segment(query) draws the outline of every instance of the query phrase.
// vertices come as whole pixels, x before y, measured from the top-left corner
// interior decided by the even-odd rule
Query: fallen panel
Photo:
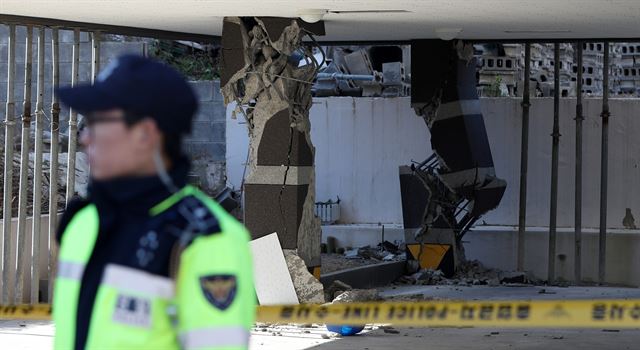
[[[298,304],[299,302],[276,232],[254,240],[249,243],[252,251],[254,270],[254,276],[256,292],[258,299],[259,305]]]

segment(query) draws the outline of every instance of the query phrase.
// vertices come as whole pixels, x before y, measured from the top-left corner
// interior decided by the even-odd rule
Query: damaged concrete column
[[[458,265],[465,260],[462,239],[480,217],[498,206],[506,190],[506,182],[497,177],[476,88],[476,65],[472,44],[459,41],[425,40],[414,40],[411,45],[412,63],[420,63],[412,65],[412,88],[411,103],[417,114],[424,119],[431,134],[431,144],[434,154],[421,163],[400,167],[400,179],[406,242],[413,257],[419,262],[421,267],[430,267],[421,261],[424,243],[437,245],[439,262],[433,265],[447,273],[444,263],[452,247],[454,252],[453,262]]]
[[[222,92],[227,104],[234,102],[238,105],[233,115],[242,115],[247,121],[250,143],[250,152],[246,178],[244,184],[244,222],[254,239],[276,232],[283,249],[297,249],[298,254],[310,268],[320,266],[320,249],[321,231],[319,219],[314,215],[315,195],[314,149],[310,136],[309,110],[312,104],[311,87],[321,62],[315,61],[313,47],[303,45],[302,39],[308,34],[323,35],[324,27],[322,23],[308,24],[296,19],[282,18],[245,18],[231,17],[224,20],[222,43],[223,47],[223,67],[221,79]],[[301,61],[308,63],[300,66]]]

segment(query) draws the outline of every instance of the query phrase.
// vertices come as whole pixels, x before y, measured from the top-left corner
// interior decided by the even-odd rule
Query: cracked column
[[[406,241],[409,245],[421,243],[453,247],[455,266],[464,260],[463,237],[483,215],[497,207],[503,197],[507,183],[496,175],[492,155],[476,88],[476,63],[471,44],[460,41],[424,40],[414,40],[411,45],[412,79],[412,106],[418,115],[424,119],[430,131],[433,155],[420,164],[400,167],[400,180]],[[424,245],[420,244],[420,249],[415,248],[414,259],[421,260]],[[449,248],[441,248],[440,258],[444,262]],[[444,273],[453,274],[454,270],[448,263],[449,269]]]
[[[315,195],[314,149],[310,136],[309,110],[312,104],[311,88],[320,63],[314,57],[312,47],[302,44],[303,37],[313,34],[324,35],[324,27],[322,23],[309,24],[296,19],[278,18],[229,17],[224,20],[222,43],[222,68],[221,85],[226,104],[236,102],[235,116],[246,119],[250,141],[247,173],[244,183],[244,222],[254,239],[276,231],[283,249],[297,249],[298,254],[310,269],[320,266],[320,248],[321,232],[320,221],[314,215]],[[307,61],[306,65],[299,67],[299,61]]]

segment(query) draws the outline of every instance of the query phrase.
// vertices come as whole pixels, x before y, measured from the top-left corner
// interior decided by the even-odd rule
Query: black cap
[[[177,134],[189,133],[191,129],[191,122],[198,107],[198,103],[194,92],[183,76],[174,69],[163,63],[136,55],[124,55],[119,57],[101,71],[93,85],[86,84],[73,87],[58,88],[57,92],[61,102],[83,114],[96,111],[120,108],[132,113],[142,116],[148,116],[154,119],[158,125],[159,129],[166,133]]]

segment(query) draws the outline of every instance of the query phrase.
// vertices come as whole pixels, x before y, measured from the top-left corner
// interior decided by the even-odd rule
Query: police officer
[[[57,277],[54,290],[53,317],[56,327],[55,348],[60,350],[77,349],[246,349],[255,311],[255,295],[248,242],[249,236],[245,228],[216,203],[194,187],[187,185],[189,163],[181,151],[181,137],[190,132],[192,118],[197,109],[197,101],[193,91],[180,74],[164,64],[142,57],[127,55],[119,58],[101,72],[94,84],[58,90],[61,101],[85,115],[86,126],[81,132],[80,141],[86,149],[91,169],[91,176],[87,198],[71,201],[61,221],[57,236],[60,248]]]

